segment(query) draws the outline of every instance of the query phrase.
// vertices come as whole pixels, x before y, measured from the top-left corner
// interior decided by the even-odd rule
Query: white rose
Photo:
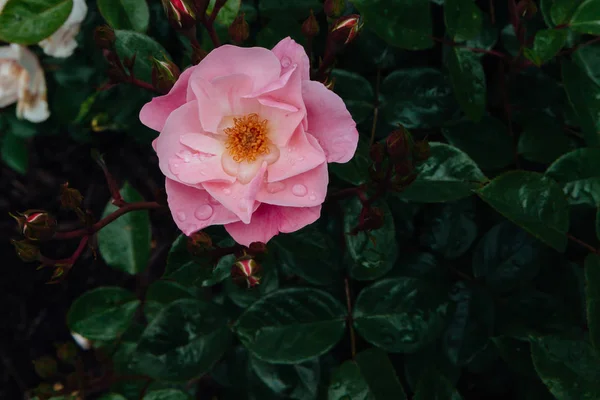
[[[68,18],[60,28],[49,37],[41,41],[39,45],[46,54],[54,57],[65,58],[71,56],[77,46],[75,38],[79,31],[81,24],[85,18],[88,9],[85,0],[73,0],[73,7]]]
[[[12,44],[12,45],[0,47],[0,109],[17,102],[17,117],[21,119],[26,119],[32,122],[41,122],[47,119],[49,115],[46,92],[46,85],[44,73],[35,54],[23,46]]]

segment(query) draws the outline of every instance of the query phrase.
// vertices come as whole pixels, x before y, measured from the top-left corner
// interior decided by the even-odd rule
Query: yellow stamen
[[[260,121],[258,114],[253,113],[238,118],[234,118],[234,126],[223,130],[228,136],[226,142],[226,147],[235,162],[241,162],[243,161],[252,162],[256,160],[258,156],[270,153],[269,142],[267,135],[268,131],[267,126],[268,120],[264,120]]]

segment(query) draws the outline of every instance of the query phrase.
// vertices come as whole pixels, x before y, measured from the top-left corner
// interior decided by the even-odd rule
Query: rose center
[[[226,148],[234,161],[239,163],[243,161],[252,162],[256,160],[258,156],[270,153],[269,142],[267,135],[268,131],[267,125],[269,120],[260,120],[258,114],[253,113],[241,117],[233,119],[234,123],[232,127],[223,130],[227,136],[226,143]]]

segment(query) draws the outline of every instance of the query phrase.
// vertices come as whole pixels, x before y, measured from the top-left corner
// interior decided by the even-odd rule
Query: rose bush
[[[160,132],[153,145],[159,158],[160,169],[165,175],[169,207],[179,228],[188,235],[210,225],[222,224],[237,242],[244,245],[259,241],[266,242],[280,232],[293,232],[317,220],[327,191],[328,177],[327,162],[345,163],[355,154],[358,141],[356,125],[341,98],[322,84],[309,79],[309,61],[303,47],[287,37],[270,50],[263,48],[244,48],[228,45],[215,49],[199,64],[185,70],[167,95],[155,98],[141,110],[140,119],[147,126]]]

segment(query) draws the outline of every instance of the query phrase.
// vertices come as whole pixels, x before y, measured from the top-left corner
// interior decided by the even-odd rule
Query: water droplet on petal
[[[197,208],[194,214],[197,219],[203,221],[209,219],[213,214],[213,209],[210,205],[206,204],[203,205]]]
[[[299,157],[298,161],[303,161],[305,158],[306,157]]]
[[[307,187],[301,184],[297,184],[292,187],[292,193],[296,196],[301,197],[306,195],[307,193]]]
[[[170,165],[170,169],[173,174],[177,175],[179,174],[181,165],[178,163],[171,163]]]
[[[185,213],[186,212],[180,211],[176,213],[176,215],[177,219],[182,222],[186,220],[187,217]]]
[[[288,153],[291,153],[294,149],[292,147],[288,147],[287,149]]]
[[[194,224],[190,224],[189,226],[188,224],[188,231],[193,232],[195,232],[199,230],[198,226]]]
[[[238,205],[240,210],[243,211],[248,211],[248,210],[250,206],[250,200],[246,199],[241,199]]]
[[[225,195],[230,195],[232,193],[231,190],[232,189],[226,188],[225,189],[224,187],[223,192]]]
[[[285,56],[281,59],[281,63],[282,67],[286,68],[290,66],[291,64],[291,59],[289,57]]]
[[[281,182],[274,182],[267,185],[267,191],[272,194],[282,191],[284,188],[285,190],[285,184]]]
[[[316,201],[317,199],[316,195],[312,194],[309,196],[309,200],[312,201]]]

